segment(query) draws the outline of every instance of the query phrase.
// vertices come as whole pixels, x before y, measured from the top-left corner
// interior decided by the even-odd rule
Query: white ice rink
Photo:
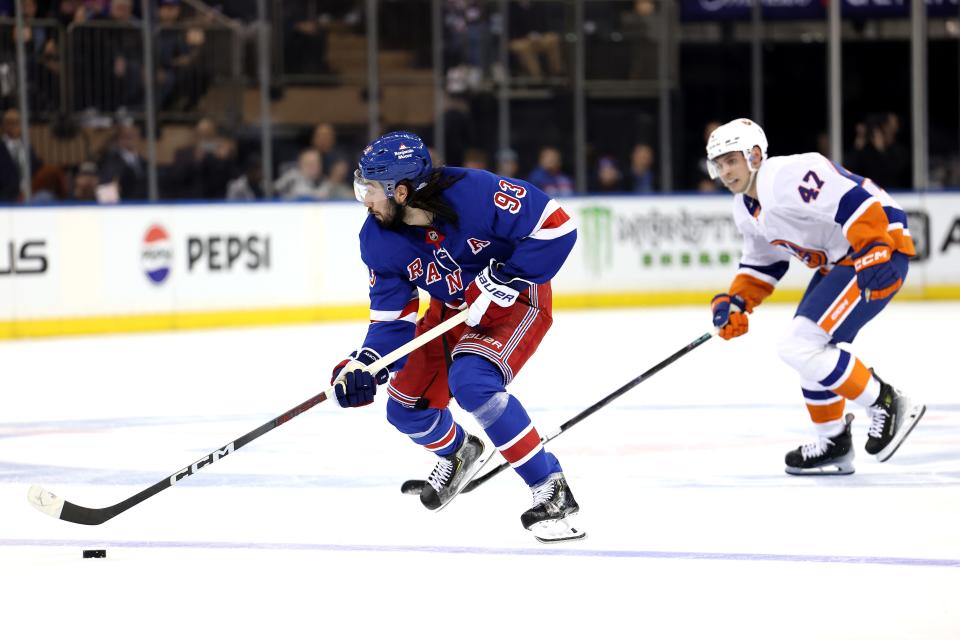
[[[928,404],[928,414],[892,460],[881,465],[863,451],[867,421],[859,408],[854,426],[857,473],[849,477],[797,478],[783,474],[783,453],[810,439],[796,376],[775,354],[793,306],[764,306],[751,317],[751,333],[730,343],[713,339],[552,442],[580,504],[586,540],[550,546],[537,543],[519,524],[531,494],[511,470],[436,514],[398,491],[402,480],[427,474],[433,461],[383,420],[384,393],[373,407],[349,411],[324,403],[199,473],[100,526],[88,527],[48,518],[27,504],[27,487],[36,483],[83,506],[102,507],[124,499],[294,406],[325,387],[331,366],[362,339],[364,323],[0,342],[0,638],[7,640],[78,638],[504,638],[715,638],[960,639],[960,398],[957,391],[959,304],[896,302],[860,335],[853,351],[885,378]],[[705,308],[558,313],[553,331],[510,389],[524,402],[542,433],[547,433],[710,328]],[[85,548],[107,548],[106,560],[80,558]]]

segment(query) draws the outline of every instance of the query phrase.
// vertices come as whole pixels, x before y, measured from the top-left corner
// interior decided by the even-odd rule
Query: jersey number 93
[[[520,199],[526,195],[526,189],[522,186],[513,184],[501,178],[498,184],[500,191],[495,192],[493,198],[494,202],[497,207],[510,213],[515,214],[519,212],[521,207]],[[511,195],[508,191],[516,195]]]

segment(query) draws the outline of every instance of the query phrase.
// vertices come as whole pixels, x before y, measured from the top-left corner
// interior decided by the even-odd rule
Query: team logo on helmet
[[[404,179],[418,184],[417,191],[426,183],[424,179],[432,172],[432,162],[428,151],[422,140],[413,133],[397,131],[385,134],[368,145],[359,163],[360,176],[368,180],[375,180],[381,183],[388,198],[392,198],[396,184]]]

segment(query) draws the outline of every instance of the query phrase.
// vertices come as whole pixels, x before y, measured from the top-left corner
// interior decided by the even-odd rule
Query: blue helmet
[[[362,178],[369,181],[377,181],[383,184],[385,194],[389,197],[393,197],[396,184],[403,180],[409,180],[414,183],[415,191],[425,185],[417,182],[428,176],[432,170],[432,162],[427,148],[419,136],[409,132],[397,131],[382,135],[365,148],[359,162],[359,173]]]

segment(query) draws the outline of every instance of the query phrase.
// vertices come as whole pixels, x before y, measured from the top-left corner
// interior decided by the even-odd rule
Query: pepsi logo
[[[167,278],[171,269],[173,255],[170,237],[165,228],[159,225],[151,225],[145,233],[141,255],[141,263],[145,274],[151,282],[158,285],[163,283]]]

